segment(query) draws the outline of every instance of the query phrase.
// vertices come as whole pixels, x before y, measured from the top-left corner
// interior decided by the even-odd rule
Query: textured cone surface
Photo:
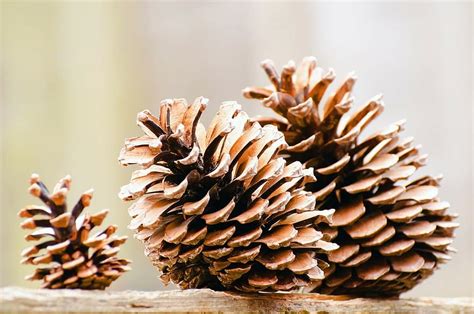
[[[172,281],[184,288],[236,289],[246,291],[263,291],[290,290],[322,280],[323,269],[329,266],[317,256],[326,254],[338,247],[324,240],[317,226],[321,223],[328,223],[333,211],[315,211],[313,194],[301,190],[305,183],[314,181],[313,169],[303,170],[301,162],[286,164],[283,158],[275,156],[286,146],[282,133],[271,125],[263,127],[257,122],[252,123],[236,102],[228,102],[223,104],[207,129],[198,121],[207,104],[206,98],[198,98],[189,106],[184,99],[166,100],[160,104],[158,117],[145,110],[138,114],[138,124],[146,135],[127,140],[118,160],[124,165],[136,164],[143,168],[134,172],[130,183],[122,188],[120,195],[124,200],[136,200],[129,210],[132,219],[129,227],[136,231],[136,237],[144,242],[146,254],[162,273],[161,279],[166,282]]]
[[[264,125],[276,125],[284,134],[289,146],[280,153],[289,162],[300,161],[307,167],[312,167],[317,181],[306,183],[306,190],[312,192],[316,199],[317,209],[335,209],[332,223],[323,228],[324,234],[341,247],[328,255],[329,268],[325,270],[326,280],[315,285],[315,292],[338,294],[395,295],[408,290],[432,273],[439,264],[449,259],[448,252],[453,250],[450,246],[457,223],[452,222],[456,215],[445,213],[450,204],[437,199],[439,179],[428,176],[413,180],[408,179],[417,169],[425,164],[426,156],[419,153],[419,147],[412,144],[412,138],[400,138],[404,121],[394,123],[384,130],[362,139],[360,135],[367,125],[383,111],[381,96],[377,96],[355,111],[350,112],[353,101],[351,92],[356,79],[352,74],[330,95],[325,97],[326,91],[335,78],[332,69],[326,73],[316,67],[316,58],[306,57],[297,68],[291,61],[284,67],[280,76],[270,60],[263,61],[262,65],[272,84],[268,87],[250,87],[243,90],[244,96],[261,100],[262,104],[278,113],[279,117],[259,117],[255,119]]]
[[[86,213],[82,213],[85,207],[89,206],[92,196],[92,190],[85,192],[71,211],[67,212],[66,197],[69,190],[71,181],[69,176],[62,179],[55,187],[51,194],[36,174],[31,176],[30,193],[41,199],[46,206],[32,205],[20,210],[19,216],[27,219],[22,222],[21,227],[25,229],[37,229],[25,237],[27,241],[44,241],[26,249],[22,252],[22,264],[41,265],[26,279],[43,281],[42,288],[57,289],[61,288],[96,289],[104,289],[125,272],[129,270],[129,261],[116,256],[119,251],[119,246],[127,240],[126,236],[119,237],[114,234],[117,227],[112,225],[97,233],[92,233],[94,227],[100,226],[108,214],[108,210],[104,210],[92,215]]]

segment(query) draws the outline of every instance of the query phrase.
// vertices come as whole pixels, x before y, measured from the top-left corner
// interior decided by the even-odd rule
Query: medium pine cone
[[[275,157],[279,150],[286,146],[283,136],[273,125],[261,127],[259,123],[250,123],[247,116],[236,102],[223,103],[207,131],[199,120],[209,100],[198,97],[191,106],[182,99],[162,101],[159,110],[159,117],[155,117],[148,110],[138,114],[138,124],[146,135],[127,140],[119,158],[123,165],[137,164],[144,168],[134,172],[130,183],[122,188],[120,195],[123,200],[138,200],[128,209],[132,219],[129,228],[136,230],[136,237],[145,243],[145,253],[160,271],[164,282],[172,281],[184,288],[238,289],[244,291],[260,291],[291,290],[323,278],[322,268],[330,266],[317,258],[317,254],[336,249],[335,245],[324,240],[317,226],[321,222],[328,222],[333,211],[319,211],[314,209],[314,197],[300,188],[305,184],[314,180],[312,169],[303,170],[300,162],[286,165],[284,159]]]
[[[44,202],[46,206],[36,205],[27,206],[19,212],[19,216],[27,219],[22,222],[21,227],[25,229],[38,229],[26,236],[26,241],[36,241],[50,236],[49,240],[25,249],[21,254],[24,258],[20,263],[33,265],[48,264],[43,268],[37,268],[34,273],[25,279],[32,280],[43,280],[42,288],[58,289],[62,288],[95,289],[105,289],[124,272],[129,270],[129,260],[116,258],[120,245],[126,241],[126,236],[118,237],[114,234],[118,226],[112,225],[103,231],[90,235],[91,230],[96,226],[100,226],[107,215],[109,210],[103,210],[93,215],[81,214],[85,207],[89,206],[92,196],[92,190],[85,192],[70,213],[66,209],[66,196],[70,188],[71,178],[67,176],[59,181],[51,195],[37,174],[32,174],[30,181],[30,193]]]
[[[315,290],[322,293],[372,295],[396,295],[408,290],[431,274],[438,265],[447,260],[454,229],[459,225],[453,221],[455,215],[445,213],[450,204],[437,199],[439,178],[427,176],[414,181],[406,181],[417,169],[425,164],[426,155],[420,155],[418,146],[412,144],[413,138],[399,138],[404,122],[394,123],[385,130],[363,139],[358,136],[383,110],[381,96],[377,96],[353,113],[348,114],[353,102],[351,92],[356,79],[352,73],[325,101],[325,105],[320,108],[326,90],[335,78],[332,69],[324,75],[316,65],[316,58],[306,57],[298,67],[291,61],[284,68],[279,76],[272,61],[267,60],[261,63],[273,86],[267,88],[253,87],[243,89],[244,97],[262,100],[263,105],[272,109],[282,117],[275,118],[256,118],[259,123],[276,125],[284,134],[289,146],[281,154],[289,162],[300,161],[307,167],[313,167],[317,181],[306,184],[306,191],[312,191],[317,201],[316,209],[335,208],[334,221],[323,230],[341,248],[328,254],[328,262],[332,265],[325,270],[326,278]]]

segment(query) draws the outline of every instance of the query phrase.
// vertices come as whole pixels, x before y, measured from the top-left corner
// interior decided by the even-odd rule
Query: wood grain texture
[[[0,288],[0,313],[56,313],[101,312],[105,313],[180,312],[264,312],[295,312],[330,313],[474,313],[473,298],[431,298],[373,299],[351,298],[343,296],[332,297],[313,294],[293,294],[283,293],[261,294],[238,294],[212,291],[208,289],[177,291],[156,291],[152,292],[136,291],[92,291],[70,290],[51,290],[29,289],[14,287]]]

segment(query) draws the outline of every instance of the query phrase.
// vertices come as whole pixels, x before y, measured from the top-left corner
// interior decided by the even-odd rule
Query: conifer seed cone
[[[38,229],[26,236],[26,241],[48,240],[27,248],[22,253],[23,259],[20,263],[35,265],[45,264],[45,267],[37,268],[34,273],[26,278],[30,280],[43,280],[42,288],[57,289],[61,288],[96,289],[104,289],[125,272],[130,269],[128,265],[130,261],[118,258],[119,246],[126,242],[127,236],[114,236],[117,226],[112,225],[100,232],[91,235],[92,228],[101,225],[109,210],[103,210],[93,215],[82,213],[85,207],[89,206],[92,196],[92,190],[85,192],[71,211],[67,211],[66,198],[71,182],[70,176],[61,179],[51,194],[37,174],[32,174],[30,181],[31,185],[29,190],[32,195],[41,199],[46,206],[36,205],[30,205],[20,211],[19,216],[27,219],[22,222],[21,227],[25,229]]]
[[[317,182],[307,182],[305,189],[312,192],[316,199],[316,209],[335,209],[332,223],[322,226],[325,234],[341,247],[328,255],[329,268],[325,270],[325,280],[314,285],[315,292],[334,294],[382,295],[397,295],[408,290],[433,273],[439,264],[449,260],[454,229],[459,225],[452,220],[457,216],[446,212],[450,204],[437,199],[440,177],[425,176],[414,180],[408,180],[425,163],[426,155],[421,155],[412,138],[400,138],[404,121],[397,122],[380,132],[362,139],[360,134],[383,110],[381,96],[377,96],[353,112],[349,112],[353,102],[351,91],[357,78],[351,73],[331,95],[325,97],[326,91],[335,78],[333,70],[324,73],[318,68],[314,57],[306,57],[297,68],[291,60],[283,69],[280,76],[271,60],[265,60],[261,65],[271,81],[270,87],[250,87],[243,90],[245,97],[261,100],[263,105],[274,110],[280,116],[255,118],[263,125],[276,125],[290,145],[280,153],[289,162],[300,161],[304,166],[313,168]]]
[[[313,195],[301,189],[305,184],[314,180],[313,169],[303,170],[300,162],[286,163],[283,158],[275,156],[286,144],[282,134],[272,125],[262,127],[258,122],[250,123],[247,116],[236,102],[227,102],[222,105],[207,130],[199,121],[208,99],[199,97],[189,106],[184,99],[164,100],[160,105],[158,118],[147,111],[139,112],[137,120],[145,135],[127,140],[119,158],[123,165],[139,165],[142,169],[133,172],[130,184],[123,187],[119,195],[125,200],[136,200],[129,210],[132,219],[129,227],[136,231],[136,237],[144,242],[146,254],[162,274],[161,279],[165,282],[171,281],[185,288],[237,289],[243,291],[262,291],[291,290],[323,279],[323,269],[329,266],[318,257],[338,247],[326,241],[317,224],[328,223],[333,210],[320,211],[315,209]]]

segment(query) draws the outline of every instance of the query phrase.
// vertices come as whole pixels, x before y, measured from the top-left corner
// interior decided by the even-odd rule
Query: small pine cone
[[[148,110],[138,114],[138,125],[144,130],[145,136],[128,139],[118,158],[123,165],[137,164],[144,168],[133,172],[130,184],[122,188],[120,195],[123,200],[138,200],[128,209],[132,219],[129,227],[136,231],[136,237],[145,243],[145,253],[160,271],[164,282],[171,281],[185,288],[235,289],[245,291],[262,291],[291,290],[322,279],[323,270],[328,264],[318,259],[318,253],[325,254],[338,246],[324,240],[317,226],[321,222],[328,222],[333,211],[318,211],[314,209],[314,197],[300,188],[306,183],[314,180],[312,169],[303,170],[300,162],[287,165],[283,158],[275,157],[280,149],[287,147],[282,134],[272,125],[261,127],[259,123],[250,123],[247,116],[236,102],[223,103],[207,131],[199,121],[208,99],[198,97],[191,106],[182,99],[162,101],[159,110],[159,117],[155,117]]]
[[[118,237],[114,234],[118,226],[112,225],[99,233],[89,234],[95,226],[100,226],[108,214],[108,210],[103,210],[93,215],[81,214],[85,207],[89,206],[93,191],[89,190],[83,194],[71,212],[67,212],[66,198],[71,182],[70,176],[61,179],[51,195],[37,174],[32,174],[30,181],[31,186],[29,190],[32,195],[41,199],[46,206],[36,205],[30,205],[20,211],[19,216],[26,219],[20,224],[23,229],[38,229],[26,236],[26,241],[36,241],[49,237],[50,239],[31,247],[26,248],[21,254],[23,258],[21,263],[35,265],[46,264],[45,268],[37,268],[33,274],[25,278],[29,280],[43,280],[42,288],[57,289],[61,288],[80,289],[104,289],[129,269],[128,265],[130,261],[118,258],[119,246],[126,242],[127,236]]]
[[[356,77],[351,73],[334,93],[326,97],[324,107],[320,106],[326,90],[335,78],[332,70],[324,74],[316,65],[316,58],[306,57],[298,67],[291,61],[283,68],[280,76],[270,59],[261,63],[272,84],[269,88],[251,87],[243,90],[244,97],[262,100],[262,104],[280,114],[279,118],[257,117],[259,123],[276,125],[284,134],[289,146],[280,153],[289,162],[300,161],[307,167],[312,167],[317,181],[308,183],[304,189],[313,192],[317,202],[317,209],[332,208],[336,210],[331,224],[322,229],[341,248],[330,253],[328,260],[331,266],[325,270],[326,279],[315,288],[316,292],[336,294],[383,295],[396,295],[408,290],[431,274],[438,265],[447,260],[454,229],[459,225],[452,220],[457,216],[446,213],[449,204],[437,199],[439,178],[423,177],[414,181],[406,181],[417,169],[425,164],[426,156],[419,153],[419,147],[412,144],[413,138],[400,138],[399,134],[403,128],[403,121],[392,124],[385,130],[363,139],[359,136],[369,123],[384,111],[380,96],[375,97],[353,113],[349,114],[353,101],[351,93]]]

